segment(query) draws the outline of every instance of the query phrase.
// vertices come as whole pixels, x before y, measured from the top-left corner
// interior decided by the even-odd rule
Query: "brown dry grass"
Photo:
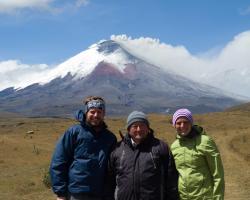
[[[51,200],[56,198],[52,192],[44,186],[42,182],[44,171],[47,167],[50,161],[51,155],[57,140],[60,136],[74,121],[69,119],[65,119],[29,118],[0,118],[0,188],[0,199],[17,200],[28,200],[32,199],[41,200]],[[227,113],[215,113],[203,115],[195,115],[196,122],[204,127],[209,135],[213,137],[217,144],[221,152],[225,170],[226,186],[226,200],[245,200],[250,199],[250,129],[250,112],[229,112]],[[155,135],[171,144],[175,137],[174,131],[169,122],[170,116],[152,114],[149,117],[151,123],[151,127],[155,130]],[[126,119],[112,118],[106,120],[111,130],[117,133],[120,128],[124,127]],[[31,130],[35,131],[32,135],[26,133]]]

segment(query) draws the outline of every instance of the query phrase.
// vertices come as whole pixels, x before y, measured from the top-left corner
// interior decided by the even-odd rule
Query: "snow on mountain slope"
[[[85,77],[91,73],[100,62],[108,62],[112,61],[114,67],[116,67],[119,71],[123,72],[126,64],[134,62],[129,58],[129,55],[123,52],[123,49],[119,48],[119,44],[107,42],[110,44],[108,45],[113,45],[112,53],[108,53],[107,50],[110,47],[103,48],[105,41],[100,41],[100,42],[91,46],[86,50],[76,55],[62,63],[54,67],[48,68],[50,67],[44,65],[38,66],[42,70],[33,71],[32,68],[26,65],[22,65],[22,69],[23,75],[21,76],[16,76],[16,68],[12,70],[13,74],[9,72],[9,79],[13,78],[14,85],[2,84],[2,87],[0,87],[0,90],[6,88],[5,85],[8,85],[8,87],[13,87],[19,90],[36,83],[43,85],[57,78],[64,78],[67,74],[71,74],[75,79],[79,79]],[[12,62],[10,63],[6,63],[4,67],[10,68],[13,64],[18,65]]]
[[[87,50],[80,53],[64,62],[53,69],[48,73],[46,77],[45,77],[39,81],[40,84],[44,84],[49,82],[54,79],[59,77],[62,78],[66,76],[69,72],[73,77],[74,75],[74,79],[79,79],[85,77],[91,73],[100,62],[108,62],[112,61],[113,65],[116,66],[119,71],[123,72],[124,69],[129,60],[127,56],[123,53],[121,48],[116,48],[112,54],[106,54],[104,50],[103,52],[98,51],[100,46],[104,41],[102,41],[97,44],[90,46]]]

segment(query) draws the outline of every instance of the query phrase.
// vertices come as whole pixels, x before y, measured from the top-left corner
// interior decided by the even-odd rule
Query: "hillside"
[[[65,129],[74,122],[72,119],[54,118],[6,118],[0,117],[0,175],[1,179],[0,186],[0,199],[23,200],[31,199],[42,200],[54,200],[55,198],[52,192],[43,185],[42,180],[49,163],[56,142]],[[250,112],[236,112],[224,112],[199,115],[194,116],[196,123],[204,127],[208,134],[212,136],[216,142],[221,153],[225,171],[226,187],[226,200],[243,200],[250,199],[250,166]],[[155,130],[156,136],[166,141],[170,144],[175,138],[174,130],[169,122],[171,116],[151,114],[149,117],[151,123],[151,127]],[[125,123],[125,118],[107,118],[107,123],[113,132],[118,133],[119,129],[124,127]]]
[[[246,112],[250,112],[250,102],[247,103],[238,105],[239,106],[234,106],[230,108],[226,109],[226,111],[239,111]]]

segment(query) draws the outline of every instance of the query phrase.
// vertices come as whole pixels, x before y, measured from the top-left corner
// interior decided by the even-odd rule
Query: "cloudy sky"
[[[128,0],[45,0],[0,0],[0,88],[16,83],[33,74],[34,76],[41,72],[62,62],[86,49],[91,45],[103,39],[113,39],[130,42],[133,48],[137,49],[137,53],[143,57],[143,53],[138,52],[137,44],[145,47],[142,52],[151,44],[151,53],[155,49],[161,49],[168,53],[173,66],[193,65],[197,70],[198,65],[211,66],[206,61],[215,57],[224,57],[223,64],[226,56],[221,51],[230,49],[231,53],[237,52],[244,53],[244,60],[250,57],[249,53],[244,52],[250,48],[245,47],[250,41],[250,0],[235,1],[221,0]],[[166,54],[158,54],[157,60],[152,60],[158,64],[166,64],[160,61],[166,59]],[[248,64],[249,59],[243,61],[244,66]],[[235,62],[243,59],[239,57],[234,59]],[[225,59],[232,57],[229,53]]]

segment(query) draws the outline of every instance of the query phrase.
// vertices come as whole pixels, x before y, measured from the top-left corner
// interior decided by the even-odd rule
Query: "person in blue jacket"
[[[105,111],[105,103],[103,98],[95,96],[86,97],[85,104],[85,111],[81,110],[76,114],[76,118],[80,123],[70,127],[62,136],[57,143],[50,165],[50,173],[53,192],[57,195],[57,200],[101,200],[105,192],[104,191],[105,178],[107,174],[107,162],[109,158],[109,155],[116,143],[116,138],[114,134],[108,130],[104,121]]]

